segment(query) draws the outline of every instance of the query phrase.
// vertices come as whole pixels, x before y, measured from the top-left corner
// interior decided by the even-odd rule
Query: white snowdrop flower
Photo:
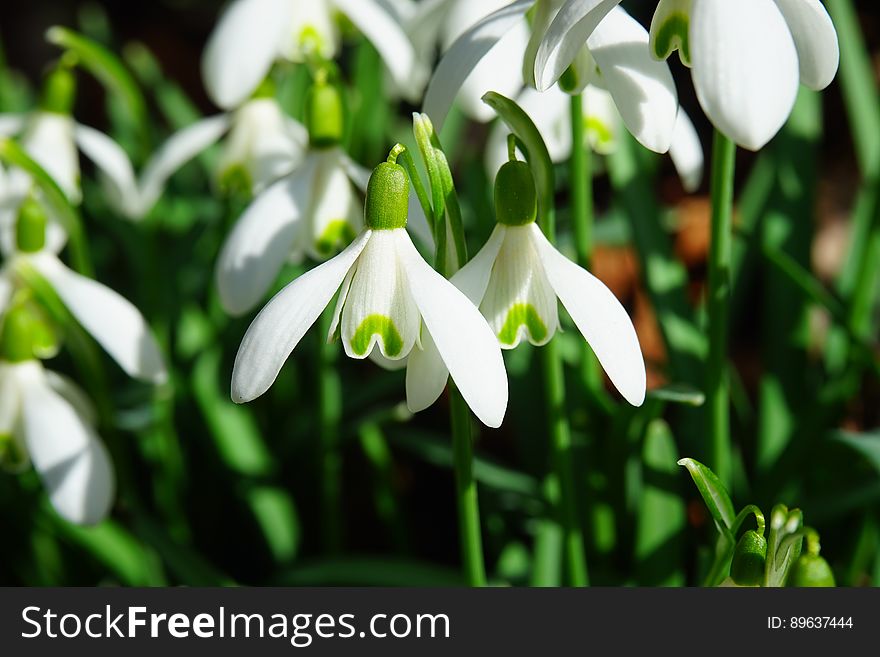
[[[517,104],[531,117],[545,142],[553,162],[562,163],[568,160],[571,154],[572,144],[569,98],[562,90],[555,86],[542,93],[526,87],[516,99]],[[622,120],[611,95],[605,90],[589,84],[583,91],[583,116],[585,137],[588,143],[583,145],[602,155],[609,155],[618,148]],[[685,112],[680,107],[670,145],[669,154],[686,191],[693,192],[699,187],[703,177],[704,161],[703,148],[693,124]],[[506,127],[501,121],[492,126],[487,143],[485,155],[487,172],[492,178],[508,159]]]
[[[428,339],[435,346],[436,358],[447,368],[466,402],[483,423],[494,428],[501,424],[508,400],[507,378],[497,340],[476,307],[461,292],[422,259],[406,231],[409,180],[403,168],[390,161],[379,165],[370,178],[365,207],[366,227],[343,252],[291,282],[266,305],[249,327],[236,357],[232,379],[232,399],[237,402],[247,402],[263,394],[270,387],[291,351],[340,289],[329,338],[338,335],[348,356],[362,360],[375,351],[388,362],[407,360],[407,402],[413,410],[425,408],[423,386],[427,384],[412,368]]]
[[[302,62],[311,55],[331,60],[339,50],[340,32],[334,14],[340,11],[376,47],[398,88],[417,94],[419,90],[412,80],[420,75],[418,63],[412,46],[403,29],[383,3],[376,0],[233,0],[222,15],[207,44],[202,58],[202,74],[208,93],[217,105],[226,109],[235,107],[248,98],[266,76],[276,58]]]
[[[486,318],[502,348],[513,349],[524,339],[535,345],[547,344],[559,328],[557,300],[563,304],[577,327],[591,347],[611,381],[629,403],[638,406],[643,403],[646,391],[646,370],[635,329],[626,311],[610,290],[598,279],[560,253],[546,238],[536,223],[537,196],[530,169],[524,162],[510,161],[502,167],[496,180],[495,197],[497,224],[486,244],[451,280],[479,309]],[[446,384],[447,371],[432,345],[423,339],[423,350],[410,356],[407,375],[419,381],[418,396],[410,401],[415,412],[434,403]]]
[[[648,32],[618,5],[620,0],[518,0],[500,8],[477,22],[464,32],[446,52],[435,70],[425,96],[424,109],[439,128],[464,81],[481,61],[496,49],[511,31],[522,26],[526,12],[535,7],[528,44],[516,53],[509,52],[497,65],[495,76],[500,76],[521,65],[522,82],[543,92],[552,87],[569,67],[574,74],[566,83],[566,91],[577,94],[590,83],[609,92],[628,130],[646,147],[657,152],[666,152],[670,145],[678,109],[677,93],[668,66],[652,59],[648,47]],[[473,90],[480,95],[495,88],[488,73],[482,84]]]
[[[114,496],[115,478],[108,452],[93,428],[94,418],[85,395],[75,384],[58,374],[45,370],[39,361],[31,359],[13,363],[0,357],[0,452],[9,460],[14,459],[18,470],[31,462],[41,479],[53,506],[60,515],[70,522],[89,525],[97,523],[107,515]]]
[[[684,64],[692,67],[692,77],[699,101],[707,116],[718,129],[740,146],[754,150],[760,149],[775,135],[787,119],[794,105],[799,81],[811,89],[822,90],[834,79],[839,61],[838,35],[829,16],[820,0],[660,0],[651,24],[651,52],[657,59],[664,59],[677,49]]]
[[[143,316],[130,302],[113,290],[94,280],[76,273],[65,266],[46,242],[46,213],[35,199],[27,199],[21,206],[15,228],[16,242],[15,250],[9,251],[3,246],[4,265],[0,271],[0,318],[4,315],[13,299],[14,293],[20,287],[21,269],[30,267],[37,271],[52,287],[73,316],[120,366],[131,377],[159,385],[167,380],[167,373],[160,350]]]

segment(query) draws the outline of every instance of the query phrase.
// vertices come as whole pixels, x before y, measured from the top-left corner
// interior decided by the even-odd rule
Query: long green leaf
[[[734,523],[736,515],[733,504],[725,487],[714,472],[700,462],[690,458],[679,459],[678,464],[687,468],[692,478],[719,530],[723,533],[728,532]]]

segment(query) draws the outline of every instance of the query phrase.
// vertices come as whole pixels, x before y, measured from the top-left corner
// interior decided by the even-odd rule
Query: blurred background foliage
[[[172,385],[157,391],[130,380],[102,355],[104,372],[86,378],[67,354],[51,364],[81,380],[95,399],[107,401],[100,431],[113,453],[120,489],[111,518],[93,529],[70,526],[53,512],[34,473],[0,476],[0,583],[19,585],[336,584],[443,585],[460,583],[446,398],[412,419],[404,412],[403,375],[337,356],[338,379],[318,381],[319,333],[310,332],[267,395],[243,407],[229,402],[231,363],[251,317],[230,319],[221,311],[213,285],[213,267],[221,242],[248,199],[221,197],[210,174],[217,150],[207,152],[175,175],[161,201],[142,225],[127,222],[110,210],[88,165],[83,171],[84,217],[98,278],[134,301],[151,323],[172,365]],[[841,37],[841,71],[822,96],[802,90],[795,111],[780,135],[760,154],[739,152],[731,345],[735,471],[732,497],[739,504],[798,506],[822,537],[823,551],[841,585],[880,584],[880,395],[877,336],[880,271],[880,111],[876,90],[880,59],[880,9],[875,2],[827,1]],[[700,394],[704,319],[700,307],[708,239],[708,184],[686,197],[669,162],[624,139],[623,148],[603,162],[595,184],[597,249],[592,268],[631,310],[649,367],[649,399],[642,408],[584,394],[577,331],[562,333],[579,486],[592,583],[603,585],[679,585],[700,583],[710,561],[715,529],[678,458],[706,455]],[[200,83],[199,56],[222,5],[204,0],[158,0],[153,2],[34,0],[0,5],[0,113],[32,109],[42,73],[59,52],[43,39],[46,27],[68,25],[120,54],[145,95],[149,134],[140,134],[121,98],[81,73],[75,118],[115,136],[138,165],[173,131],[214,112]],[[546,499],[549,452],[533,347],[506,353],[512,402],[501,430],[480,430],[476,449],[487,566],[491,583],[556,584],[561,578],[559,530]],[[367,42],[353,38],[343,51],[342,70],[348,85],[349,153],[371,168],[396,140],[410,142],[410,107],[386,100],[377,53]],[[442,135],[456,178],[473,253],[492,229],[491,184],[482,165],[486,128],[453,113]],[[298,67],[276,69],[284,109],[299,118],[309,75]],[[678,61],[673,65],[683,106],[695,120],[707,150],[712,136]],[[321,440],[320,394],[338,400],[342,428],[336,446]],[[567,167],[558,168],[560,245],[569,248]],[[647,26],[655,3],[624,3]],[[288,266],[277,285],[303,271]]]

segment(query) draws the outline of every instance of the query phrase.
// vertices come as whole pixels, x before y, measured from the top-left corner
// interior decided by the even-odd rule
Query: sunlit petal
[[[800,80],[803,84],[814,90],[821,90],[828,86],[836,74],[839,62],[839,47],[837,34],[828,12],[819,0],[775,0],[785,19],[791,32],[797,50]]]

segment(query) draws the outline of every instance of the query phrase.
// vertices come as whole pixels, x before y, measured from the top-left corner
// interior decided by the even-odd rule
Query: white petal
[[[626,311],[614,295],[600,280],[562,255],[549,242],[537,226],[532,224],[533,239],[543,263],[546,274],[557,295],[579,330],[590,345],[612,382],[630,404],[639,406],[643,403],[646,389],[646,370],[635,329]]]
[[[691,194],[698,189],[702,181],[704,162],[703,148],[698,135],[691,121],[684,110],[680,109],[678,115],[669,152],[670,156],[682,182],[684,189]]]
[[[666,152],[670,146],[678,108],[677,94],[671,73],[666,62],[656,61],[650,55],[648,45],[649,35],[641,25],[620,7],[615,7],[595,29],[587,42],[588,47],[601,73],[601,82],[613,97],[624,124],[637,140],[647,148],[656,152]]]
[[[382,354],[380,345],[376,344],[373,348],[368,357],[368,359],[383,369],[390,371],[398,371],[406,368],[408,363],[408,357],[396,359],[391,359],[387,358]]]
[[[217,262],[215,276],[222,305],[229,314],[237,316],[249,311],[262,299],[275,280],[284,262],[290,254],[301,226],[301,219],[307,210],[314,176],[314,160],[307,160],[303,167],[284,179],[270,186],[246,208],[225,241]]]
[[[230,115],[220,114],[200,120],[169,137],[147,162],[139,179],[140,191],[140,203],[133,217],[138,218],[148,213],[161,195],[168,178],[182,166],[215,142],[230,128]]]
[[[390,72],[395,84],[405,93],[409,91],[409,97],[414,98],[421,92],[427,72],[420,68],[413,46],[402,27],[381,5],[372,0],[332,0],[334,4],[341,10],[375,47]]]
[[[797,50],[800,75],[800,81],[811,89],[820,90],[828,86],[836,74],[839,62],[839,51],[838,38],[835,28],[827,11],[819,0],[775,0],[789,27]]]
[[[497,257],[505,238],[507,227],[497,223],[486,243],[469,262],[452,276],[450,281],[469,298],[474,305],[479,306],[485,293]]]
[[[537,90],[544,91],[557,81],[575,58],[579,50],[586,42],[596,27],[613,7],[619,4],[620,0],[567,0],[556,15],[543,37],[536,54],[534,66],[534,73]]]
[[[412,350],[407,360],[406,383],[406,391],[407,405],[410,411],[418,412],[428,408],[439,398],[446,386],[449,376],[449,372],[441,356],[427,327],[423,327],[421,335],[421,348],[417,347]]]
[[[126,373],[135,378],[155,383],[162,383],[168,378],[159,348],[140,312],[128,301],[116,292],[98,282],[80,275],[68,269],[54,255],[44,252],[31,256],[31,262],[53,287],[70,312],[120,366]]]
[[[13,136],[21,132],[25,127],[27,119],[27,114],[0,113],[0,135],[5,136]]]
[[[70,116],[41,111],[33,114],[22,139],[22,146],[31,158],[39,164],[54,180],[73,203],[80,203],[81,193],[79,186],[80,169],[74,139],[74,122]]]
[[[337,256],[309,271],[293,281],[272,298],[253,321],[244,337],[237,353],[232,376],[231,398],[237,403],[247,402],[261,395],[272,385],[285,361],[309,327],[313,324],[332,298],[348,272],[370,239],[371,231],[365,230],[353,243]]]
[[[489,15],[460,36],[444,55],[435,70],[427,89],[422,109],[432,120],[435,130],[439,133],[450,107],[463,83],[477,64],[496,43],[519,23],[527,10],[534,4],[534,0],[518,0]]]
[[[269,71],[273,61],[278,53],[280,43],[287,34],[296,4],[288,0],[234,0],[223,14],[209,39],[202,56],[202,75],[208,94],[217,105],[227,110],[243,102],[257,87]]]
[[[339,155],[341,164],[347,174],[351,180],[357,187],[361,191],[365,193],[372,172],[351,159],[347,154],[340,150],[336,150]]]
[[[54,507],[65,519],[78,524],[94,524],[106,517],[113,499],[115,484],[113,469],[106,449],[92,428],[69,404],[43,381],[32,380],[23,387],[24,429],[28,451],[35,468],[41,477]]]
[[[46,384],[72,406],[77,413],[88,424],[95,426],[99,421],[96,409],[86,393],[73,381],[66,376],[50,370],[44,370]]]
[[[140,206],[140,193],[131,162],[125,151],[107,135],[88,126],[76,124],[74,136],[80,149],[98,168],[104,175],[109,187],[109,202],[127,217],[136,217]]]
[[[586,123],[586,135],[590,146],[596,153],[607,155],[615,151],[618,144],[621,117],[613,98],[607,91],[589,84],[583,91],[583,101],[584,119]]]
[[[337,148],[324,151],[319,151],[312,156],[316,162],[307,216],[307,232],[301,236],[307,240],[304,244],[305,249],[315,260],[323,260],[332,255],[338,250],[345,247],[362,229],[363,204],[354,189],[344,164],[345,157],[341,150]]]
[[[773,0],[701,0],[694,5],[691,21],[690,36],[693,80],[699,101],[706,115],[719,130],[739,145],[752,150],[758,150],[775,135],[789,116],[796,97],[799,77],[797,55],[789,28]]]
[[[408,355],[419,337],[420,317],[416,303],[410,291],[406,272],[398,254],[399,235],[404,233],[403,229],[374,231],[372,237],[357,261],[342,312],[340,333],[346,354],[353,358],[365,358],[375,347],[379,347],[383,356],[392,360],[404,358]]]
[[[408,208],[407,229],[410,233],[422,245],[429,250],[433,250],[434,246],[434,237],[423,209],[417,195],[414,190],[409,194],[408,203]]]
[[[506,227],[486,288],[479,305],[481,312],[488,322],[503,348],[515,348],[523,338],[535,345],[545,345],[555,334],[559,324],[556,295],[544,271],[541,259],[533,243],[532,232],[537,229],[534,225]]]
[[[427,329],[431,334],[443,360],[464,399],[477,417],[487,426],[499,427],[503,419],[508,399],[507,377],[498,342],[478,310],[463,293],[429,266],[421,257],[404,231],[399,231],[398,253],[405,267],[412,293]]]

